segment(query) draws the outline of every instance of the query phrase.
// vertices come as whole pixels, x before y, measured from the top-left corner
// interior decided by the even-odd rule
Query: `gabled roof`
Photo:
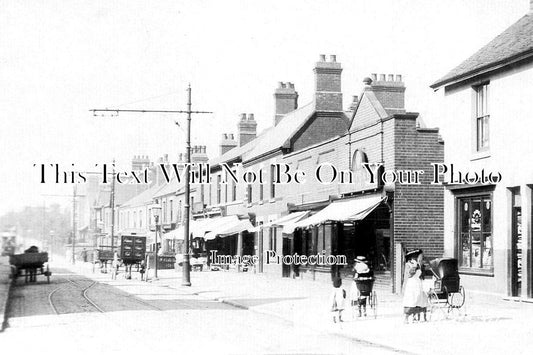
[[[436,89],[444,85],[452,83],[480,74],[484,73],[527,58],[533,57],[533,11],[523,17],[466,60],[443,77],[435,82],[429,87]]]

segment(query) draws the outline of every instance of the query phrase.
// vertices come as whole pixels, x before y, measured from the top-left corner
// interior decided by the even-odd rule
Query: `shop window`
[[[458,254],[459,264],[462,269],[467,269],[485,271],[493,271],[493,246],[492,223],[492,200],[490,195],[480,195],[482,196],[462,197],[458,199]]]
[[[488,150],[489,146],[489,128],[490,118],[488,101],[489,99],[489,83],[485,84],[474,87],[475,93],[475,109],[476,131],[476,151],[484,151]]]

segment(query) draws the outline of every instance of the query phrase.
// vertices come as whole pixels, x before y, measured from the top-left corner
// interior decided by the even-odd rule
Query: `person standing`
[[[427,298],[423,290],[421,277],[422,273],[421,267],[419,261],[419,257],[422,253],[422,250],[419,249],[410,251],[406,255],[406,259],[403,289],[403,298],[404,316],[405,314],[404,322],[409,323],[409,318],[412,314],[415,321],[415,317],[420,311],[422,305],[426,305],[427,301]]]
[[[113,280],[116,280],[117,276],[119,263],[118,258],[118,254],[115,250],[112,263],[112,275],[111,275]]]
[[[346,291],[342,287],[342,279],[339,277],[335,277],[333,280],[333,290],[330,299],[331,311],[333,315],[333,320],[336,324],[338,318],[338,322],[343,322],[342,317],[342,313],[345,307]]]

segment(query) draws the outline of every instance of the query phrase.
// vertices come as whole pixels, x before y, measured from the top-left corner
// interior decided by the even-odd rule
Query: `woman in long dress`
[[[407,261],[405,265],[405,269],[403,291],[403,302],[405,321],[407,324],[409,321],[409,316],[413,314],[413,321],[414,317],[422,311],[425,315],[425,310],[427,306],[427,297],[424,291],[423,292],[421,262],[419,256],[423,254],[421,250],[415,250],[407,253],[406,255]]]

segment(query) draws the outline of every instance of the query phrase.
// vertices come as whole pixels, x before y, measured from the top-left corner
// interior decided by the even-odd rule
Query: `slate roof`
[[[211,166],[215,166],[225,162],[233,161],[240,158],[244,161],[249,160],[283,147],[288,141],[305,123],[315,112],[315,104],[312,102],[285,115],[281,121],[275,126],[270,127],[261,132],[255,139],[242,146],[234,148],[222,155],[209,161]]]
[[[251,142],[256,141],[252,149],[244,153],[243,157],[243,161],[250,160],[280,148],[287,147],[290,139],[295,133],[299,131],[306,122],[311,118],[315,111],[315,103],[312,102],[304,106],[285,115],[281,121],[278,124],[263,132],[259,138]]]
[[[494,69],[529,57],[533,57],[533,11],[523,17],[466,60],[443,77],[435,82],[430,87],[435,89],[444,85]]]
[[[161,185],[155,185],[135,196],[122,204],[122,207],[132,207],[141,206],[151,202],[154,197],[154,194],[159,190],[163,188]]]
[[[154,193],[153,197],[155,198],[167,195],[173,195],[178,191],[184,188],[184,183],[183,181],[179,183],[178,182],[177,178],[172,178],[168,183],[164,182],[162,188],[155,193]]]

